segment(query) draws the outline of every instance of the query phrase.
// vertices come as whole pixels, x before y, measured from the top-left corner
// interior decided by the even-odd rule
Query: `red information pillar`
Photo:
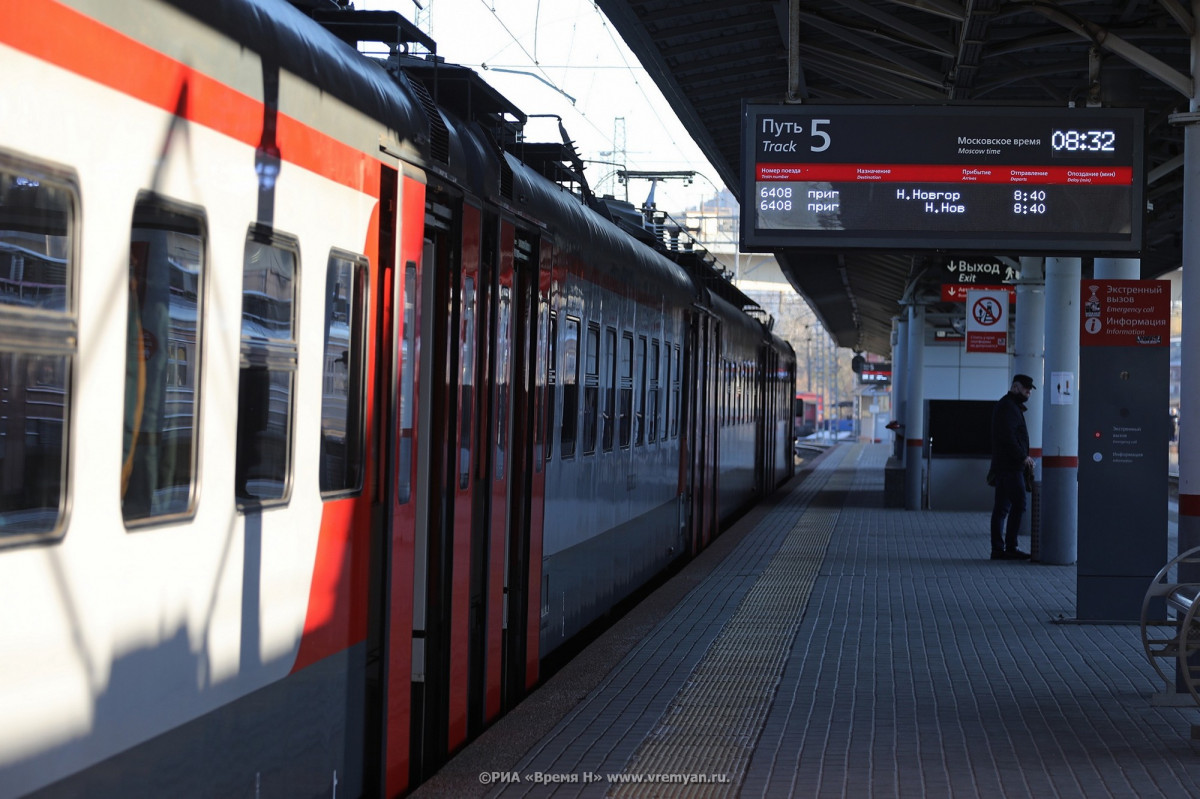
[[[1168,402],[1169,394],[1170,283],[1166,281],[1084,279],[1081,283],[1080,376],[1077,615],[1078,619],[1138,621],[1147,585],[1166,561],[1168,448],[1171,431]],[[1051,380],[1050,392],[1068,391]]]

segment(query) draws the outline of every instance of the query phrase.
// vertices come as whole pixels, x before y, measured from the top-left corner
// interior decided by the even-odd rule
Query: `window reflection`
[[[473,277],[465,277],[462,293],[462,314],[459,346],[461,350],[461,373],[460,377],[461,391],[459,399],[459,450],[458,473],[459,488],[465,489],[469,486],[474,432],[474,421],[473,410],[475,402],[475,353],[476,345],[475,312],[476,299],[475,282]]]
[[[75,262],[73,232],[77,203],[73,187],[34,168],[0,161],[0,543],[15,543],[58,530],[66,504],[66,462],[72,365],[76,346],[76,325],[70,293]]]
[[[199,404],[198,358],[200,341],[204,240],[200,218],[172,208],[155,198],[141,198],[135,208],[130,249],[123,453],[121,481],[123,515],[127,523],[189,511],[194,488]]]
[[[584,365],[583,416],[583,453],[591,453],[595,451],[597,437],[599,390],[599,353],[600,331],[598,324],[590,323],[586,331]]]
[[[235,484],[236,496],[242,504],[286,499],[291,458],[291,425],[297,352],[294,330],[297,249],[294,244],[271,232],[255,229],[246,244],[244,261],[241,352],[242,364],[239,382],[238,420],[238,442]]]
[[[416,301],[417,267],[414,262],[408,261],[405,269],[403,305],[403,339],[401,343],[400,370],[399,448],[396,471],[397,503],[408,503],[412,498],[412,477],[416,356]],[[425,263],[432,263],[432,244],[426,241]]]
[[[497,401],[498,405],[495,456],[493,469],[496,480],[501,480],[505,477],[508,443],[508,427],[511,381],[512,319],[512,286],[502,284],[499,288],[497,338]]]
[[[631,333],[622,333],[621,347],[619,357],[619,402],[618,413],[619,445],[624,448],[629,446],[632,437],[633,391],[633,338]]]
[[[361,488],[363,469],[363,374],[363,349],[366,259],[331,253],[327,269],[325,316],[325,337],[322,401],[322,422],[320,468],[320,488],[323,493],[351,491]]]
[[[561,430],[562,456],[566,458],[573,457],[575,452],[579,410],[579,394],[578,390],[579,360],[580,320],[573,317],[567,317],[564,327],[564,336],[562,344],[563,354],[562,388],[563,400],[563,412]]]
[[[4,305],[63,312],[68,310],[69,271],[72,242],[69,232],[75,205],[72,188],[29,171],[0,165],[0,304]]]

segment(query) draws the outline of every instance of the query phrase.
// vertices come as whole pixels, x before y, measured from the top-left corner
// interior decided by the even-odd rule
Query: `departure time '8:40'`
[[[1013,204],[1012,213],[1019,215],[1025,215],[1030,214],[1039,215],[1047,213],[1047,192],[1041,188],[1033,190],[1014,190],[1013,195]]]

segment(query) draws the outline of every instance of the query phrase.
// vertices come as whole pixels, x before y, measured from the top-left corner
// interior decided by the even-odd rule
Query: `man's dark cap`
[[[1024,374],[1016,374],[1013,379],[1013,382],[1019,384],[1025,388],[1031,390],[1036,388],[1031,377]]]

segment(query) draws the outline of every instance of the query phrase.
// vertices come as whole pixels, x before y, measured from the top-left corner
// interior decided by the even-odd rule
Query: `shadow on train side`
[[[293,667],[292,652],[264,658],[260,619],[263,607],[259,578],[262,568],[261,513],[247,513],[242,564],[242,624],[238,665],[234,675],[215,675],[208,645],[212,606],[204,624],[194,631],[185,622],[164,630],[156,642],[113,655],[106,673],[98,655],[89,652],[79,610],[58,564],[59,594],[74,619],[76,651],[93,685],[79,687],[91,693],[91,717],[80,720],[77,735],[35,755],[22,764],[22,772],[54,771],[63,758],[73,762],[102,759],[62,783],[55,783],[29,794],[20,782],[0,780],[0,796],[39,799],[127,795],[132,785],[152,783],[161,796],[191,796],[203,784],[207,795],[224,797],[305,796],[318,784],[334,785],[340,795],[355,796],[363,792],[359,774],[347,773],[342,764],[362,761],[366,661],[364,641],[283,679]],[[117,730],[144,743],[113,756],[104,754],[112,742],[96,740],[94,730]],[[153,720],[163,712],[188,716],[194,720],[158,735]],[[154,695],[146,693],[147,675],[175,674],[178,678]],[[257,763],[260,770],[252,777],[230,766],[231,742],[237,742],[237,760]],[[239,685],[255,675],[266,685],[244,696]],[[227,535],[219,575],[228,564],[232,529]],[[55,698],[38,696],[52,713]]]

